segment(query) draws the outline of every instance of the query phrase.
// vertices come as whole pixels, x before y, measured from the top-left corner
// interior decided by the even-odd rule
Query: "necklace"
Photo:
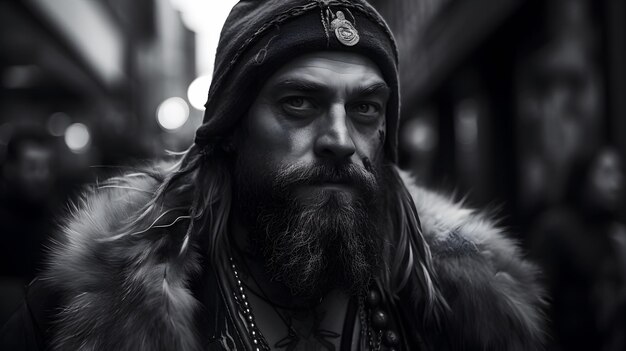
[[[313,320],[312,326],[307,326],[305,331],[297,329],[293,322],[294,320],[301,320],[294,315],[304,312],[304,310],[296,310],[295,313],[292,309],[275,304],[270,299],[252,273],[251,278],[260,291],[260,294],[246,284],[243,283],[250,292],[264,301],[271,307],[287,328],[287,335],[274,344],[274,348],[284,348],[288,351],[297,349],[303,335],[311,335],[326,349],[330,351],[335,351],[335,346],[332,341],[328,340],[338,338],[342,335],[329,330],[320,328],[320,324],[324,318],[324,313],[318,315],[317,306],[312,306]],[[285,317],[279,308],[289,310],[292,314]],[[250,269],[244,259],[243,262],[245,267],[250,273]],[[318,305],[322,302],[323,298],[319,300]]]
[[[389,351],[394,350],[399,346],[399,338],[397,333],[391,327],[391,321],[387,312],[382,309],[383,306],[381,294],[375,287],[368,291],[367,296],[360,295],[359,300],[359,314],[361,321],[361,340],[367,340],[370,351],[371,350],[379,351],[383,343]]]
[[[244,265],[253,281],[261,292],[261,294],[256,293],[253,289],[246,285],[249,291],[266,302],[274,311],[286,326],[288,330],[288,335],[282,339],[277,342],[274,346],[280,348],[286,347],[289,349],[293,349],[297,345],[299,341],[299,337],[292,325],[290,319],[289,321],[280,313],[275,305],[269,298],[262,288],[254,276],[251,271],[245,259],[242,259]]]
[[[359,298],[359,320],[361,327],[361,342],[367,341],[367,345],[361,344],[361,350],[380,351],[382,344],[386,345],[389,350],[395,350],[399,343],[399,339],[396,332],[387,328],[389,324],[389,318],[386,312],[380,308],[381,302],[381,296],[377,289],[370,289],[366,297],[362,295]],[[233,294],[240,313],[245,321],[248,328],[248,334],[255,351],[270,351],[271,349],[267,341],[259,329],[252,309],[247,297],[245,289],[236,265],[232,257],[229,260],[236,286]],[[290,324],[286,324],[289,330],[290,337],[294,331]],[[284,320],[281,314],[277,312],[280,318]],[[276,347],[281,347],[277,343]]]
[[[244,318],[248,327],[248,332],[252,342],[252,344],[256,351],[269,351],[271,350],[265,338],[256,324],[255,318],[249,303],[236,266],[231,256],[229,259],[231,264],[232,272],[234,276],[237,287],[234,293],[234,297],[240,312]]]

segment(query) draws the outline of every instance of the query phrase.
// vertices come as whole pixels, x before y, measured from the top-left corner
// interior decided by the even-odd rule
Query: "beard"
[[[258,162],[240,157],[235,166],[236,184],[235,188],[236,206],[239,216],[249,233],[251,245],[264,260],[268,272],[273,280],[281,282],[288,287],[293,295],[307,299],[317,299],[336,287],[355,295],[363,292],[380,268],[383,247],[384,243],[380,231],[382,207],[379,200],[384,198],[381,190],[380,171],[349,163],[335,164],[294,165],[287,167],[260,166]],[[320,185],[339,184],[340,188],[327,188]]]

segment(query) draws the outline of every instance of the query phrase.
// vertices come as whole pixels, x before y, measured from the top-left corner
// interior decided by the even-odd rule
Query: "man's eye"
[[[280,102],[282,107],[287,113],[301,115],[306,115],[312,113],[316,110],[316,106],[308,98],[299,96],[283,98]]]
[[[366,122],[375,120],[382,115],[381,108],[378,104],[366,102],[362,102],[354,105],[351,109],[352,114]]]
[[[372,104],[368,103],[362,103],[356,106],[359,113],[366,114],[374,114],[379,112],[379,111],[378,107]]]
[[[301,97],[295,97],[287,99],[286,103],[293,107],[300,108],[302,108],[305,104],[305,99]]]

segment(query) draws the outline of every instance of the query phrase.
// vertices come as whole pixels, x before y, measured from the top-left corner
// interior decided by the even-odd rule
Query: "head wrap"
[[[392,33],[378,12],[363,0],[243,0],[234,6],[226,21],[222,30],[216,56],[212,83],[209,92],[203,123],[196,132],[195,143],[201,147],[210,145],[230,134],[247,111],[262,87],[263,82],[283,65],[300,55],[317,51],[345,51],[358,53],[371,59],[379,68],[391,91],[386,113],[387,137],[385,143],[385,152],[392,161],[397,161],[397,136],[399,114],[398,53]]]

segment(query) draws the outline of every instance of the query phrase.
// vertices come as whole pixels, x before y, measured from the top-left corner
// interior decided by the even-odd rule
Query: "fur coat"
[[[45,280],[53,289],[61,293],[63,303],[53,323],[53,345],[58,349],[98,350],[113,347],[120,350],[196,350],[198,344],[193,329],[193,315],[199,304],[191,293],[189,282],[200,267],[194,254],[188,255],[183,262],[173,262],[178,255],[162,255],[163,249],[172,246],[167,235],[149,238],[109,241],[108,237],[155,191],[158,182],[142,177],[129,175],[127,187],[93,191],[75,206],[54,247]],[[421,221],[424,234],[433,254],[434,266],[440,282],[440,287],[451,309],[438,338],[448,339],[447,348],[457,350],[538,350],[542,339],[542,292],[538,285],[536,268],[523,259],[517,245],[505,236],[487,217],[447,198],[416,186],[404,175],[404,180],[414,200]],[[161,279],[168,273],[169,280]]]

